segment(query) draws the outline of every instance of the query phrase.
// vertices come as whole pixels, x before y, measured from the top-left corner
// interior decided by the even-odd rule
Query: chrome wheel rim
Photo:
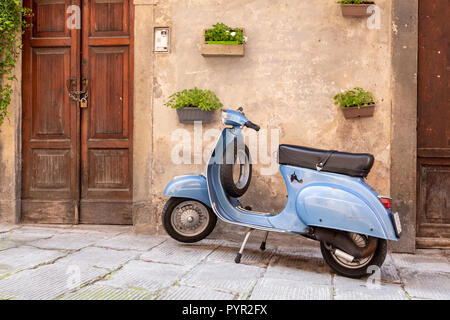
[[[358,259],[357,261],[351,262],[348,261],[336,255],[333,251],[334,250],[330,250],[330,253],[333,258],[337,263],[346,268],[354,269],[358,269],[364,267],[369,264],[375,254],[376,250],[370,255],[364,258]],[[355,233],[349,233],[349,235],[353,242],[359,247],[365,247],[367,243],[368,240],[366,236]]]
[[[207,208],[202,204],[196,201],[184,201],[175,207],[171,216],[171,222],[172,226],[179,234],[184,236],[191,237],[196,236],[202,233],[207,227],[209,223],[209,213]]]

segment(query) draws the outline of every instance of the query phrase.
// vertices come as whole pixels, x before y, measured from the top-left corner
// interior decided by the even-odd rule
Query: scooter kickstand
[[[260,250],[263,251],[266,249],[266,244],[269,232],[268,230],[265,234],[265,236],[263,242],[261,243]]]
[[[245,236],[244,240],[238,253],[235,259],[235,263],[240,263],[243,251],[251,233],[254,229],[250,228],[247,232]]]

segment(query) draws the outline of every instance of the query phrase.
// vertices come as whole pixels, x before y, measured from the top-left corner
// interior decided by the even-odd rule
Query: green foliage
[[[218,109],[220,109],[223,105],[217,97],[212,91],[208,90],[203,90],[196,88],[192,89],[186,89],[180,92],[175,93],[170,96],[168,101],[165,105],[172,108],[177,109],[187,107],[197,107],[205,111],[212,111]]]
[[[342,4],[372,4],[375,2],[371,1],[357,0],[340,0],[342,1],[338,1],[337,3]]]
[[[206,30],[205,35],[205,41],[236,41],[240,44],[244,44],[246,41],[242,29],[233,29],[222,23],[218,23],[213,25],[213,29]]]
[[[343,93],[338,94],[334,96],[335,104],[340,104],[341,108],[350,107],[359,107],[361,106],[375,104],[373,96],[371,92],[368,92],[361,88],[356,87],[352,90],[348,90]]]
[[[21,0],[1,0],[0,3],[0,126],[2,125],[7,114],[7,108],[11,101],[11,97],[13,90],[10,81],[15,80],[15,76],[11,75],[16,65],[21,49],[21,38],[20,36],[23,32],[22,28],[28,27],[28,24],[22,19],[22,15],[27,16],[31,16],[31,10],[22,7]]]

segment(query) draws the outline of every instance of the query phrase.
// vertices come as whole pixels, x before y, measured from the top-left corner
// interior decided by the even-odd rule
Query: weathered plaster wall
[[[391,74],[391,1],[378,0],[377,4],[381,10],[381,29],[368,30],[365,19],[343,18],[336,1],[242,0],[154,0],[153,16],[145,14],[140,5],[136,6],[136,80],[140,79],[139,73],[146,74],[151,67],[148,57],[139,58],[139,41],[147,41],[150,37],[144,32],[152,32],[148,21],[153,18],[153,26],[169,26],[171,30],[171,52],[167,54],[153,54],[153,78],[136,81],[136,95],[146,95],[142,102],[136,101],[135,110],[140,110],[149,99],[148,94],[141,91],[153,86],[152,110],[153,122],[151,143],[152,155],[144,158],[152,159],[151,174],[148,167],[140,171],[135,166],[135,178],[146,181],[138,187],[146,186],[151,178],[151,190],[141,190],[143,199],[153,202],[153,209],[144,210],[140,216],[155,215],[137,220],[158,221],[164,201],[163,194],[164,187],[174,175],[201,172],[205,164],[175,165],[171,163],[171,151],[180,141],[172,141],[171,136],[176,129],[182,128],[191,132],[191,144],[193,149],[193,125],[179,125],[176,112],[164,106],[170,94],[182,89],[195,87],[213,90],[228,109],[243,106],[247,116],[263,128],[280,130],[279,142],[354,152],[369,152],[374,154],[376,161],[367,181],[380,193],[388,195],[390,191],[390,178],[391,92],[390,88]],[[223,22],[231,26],[243,27],[248,38],[244,58],[201,57],[202,30],[217,22]],[[243,202],[256,209],[278,211],[283,207],[285,200],[285,188],[280,174],[265,177],[260,174],[261,165],[255,165],[253,182]],[[373,92],[378,103],[374,118],[345,120],[340,110],[333,103],[332,97],[342,89],[347,89],[356,86],[361,86]],[[203,130],[222,127],[217,113],[215,122],[204,126]],[[149,139],[147,131],[141,132],[135,126],[135,139],[143,134]],[[210,144],[216,137],[207,137],[204,144]],[[150,119],[138,120],[143,115],[135,113],[138,121],[150,121]],[[147,48],[146,54],[150,55],[151,49]]]
[[[14,73],[17,79],[11,82],[14,91],[9,108],[8,107],[9,114],[0,128],[0,222],[9,223],[15,223],[19,222],[20,210],[20,157],[21,151],[20,149],[21,141],[20,129],[21,117],[21,58],[20,56]]]

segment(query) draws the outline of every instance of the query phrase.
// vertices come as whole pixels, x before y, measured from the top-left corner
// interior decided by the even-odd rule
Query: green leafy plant
[[[194,89],[186,89],[182,91],[174,93],[169,97],[169,101],[165,105],[172,108],[177,109],[187,107],[195,107],[199,108],[204,111],[212,111],[218,109],[220,109],[223,105],[217,97],[212,91],[208,90],[202,90],[195,87]]]
[[[21,34],[23,33],[23,29],[29,26],[21,16],[31,16],[31,10],[27,8],[22,8],[22,0],[1,0],[0,3],[0,127],[3,123],[5,118],[8,114],[7,109],[11,101],[11,96],[13,92],[11,81],[17,79],[12,74],[15,67],[22,47],[21,42]]]
[[[338,1],[337,3],[342,4],[372,4],[375,2],[371,1],[357,0],[340,0],[342,1]]]
[[[217,42],[221,42],[224,44],[242,44],[246,43],[246,39],[243,34],[243,29],[233,29],[222,23],[218,23],[213,25],[213,29],[207,29],[205,32],[205,40],[207,43],[212,41]]]
[[[375,103],[372,93],[368,92],[363,89],[359,87],[355,87],[354,89],[345,91],[345,92],[338,94],[334,96],[335,104],[340,104],[341,108],[352,107],[360,107],[366,105],[371,105]]]

